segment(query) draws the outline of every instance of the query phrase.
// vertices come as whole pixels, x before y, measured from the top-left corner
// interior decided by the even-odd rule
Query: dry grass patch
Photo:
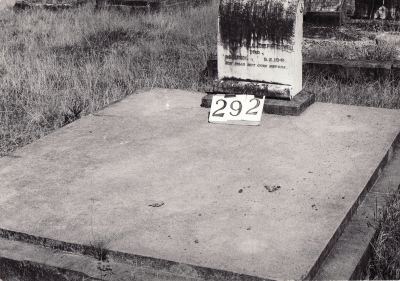
[[[379,225],[377,230],[378,234],[372,245],[373,249],[372,255],[369,261],[366,279],[373,280],[400,280],[400,257],[399,253],[400,245],[400,190],[388,197],[387,204],[382,211],[379,213],[380,217],[378,217]]]
[[[55,12],[40,10],[29,10],[17,13],[2,13],[0,19],[0,67],[0,156],[6,154],[67,124],[82,116],[90,113],[130,94],[139,88],[150,87],[174,88],[197,90],[199,86],[199,72],[205,67],[209,54],[216,51],[217,2],[212,5],[189,9],[183,12],[170,13],[129,14],[116,11],[95,11],[93,3],[77,9]]]
[[[303,88],[316,94],[316,101],[321,102],[342,104],[360,106],[364,106],[395,109],[400,109],[400,82],[391,80],[391,77],[381,77],[381,79],[371,81],[366,77],[351,78],[336,77],[327,73],[313,70],[303,72]]]

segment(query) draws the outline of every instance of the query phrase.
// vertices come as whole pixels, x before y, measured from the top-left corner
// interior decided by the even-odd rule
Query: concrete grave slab
[[[226,280],[289,279],[303,279],[318,267],[317,262],[359,196],[369,184],[378,166],[398,136],[400,125],[400,112],[395,110],[317,103],[312,104],[301,116],[264,115],[259,127],[211,124],[207,122],[209,109],[200,107],[202,93],[177,90],[153,89],[134,94],[92,115],[84,117],[0,160],[0,228],[16,232],[72,243],[88,245],[99,237],[105,238],[111,251],[125,253],[126,258],[140,256],[186,264],[185,271],[195,279],[206,279],[201,268],[225,272]]]
[[[370,243],[377,234],[379,213],[385,208],[389,198],[399,189],[400,181],[400,151],[397,149],[394,153],[388,152],[388,164],[382,171],[381,175],[369,192],[363,202],[359,207],[346,228],[332,250],[319,271],[315,276],[315,280],[365,280],[365,270],[368,264],[370,254],[374,252],[373,247]]]

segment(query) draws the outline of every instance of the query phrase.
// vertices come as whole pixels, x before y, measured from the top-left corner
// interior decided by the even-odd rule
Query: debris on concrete
[[[164,205],[164,202],[162,201],[158,201],[160,202],[156,202],[154,203],[149,205],[149,206],[156,207],[160,207]]]
[[[269,191],[267,192],[273,192],[281,188],[281,186],[277,185],[269,186],[267,185],[263,186]]]

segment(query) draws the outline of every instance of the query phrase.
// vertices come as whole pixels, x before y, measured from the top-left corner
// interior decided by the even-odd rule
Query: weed
[[[356,42],[342,41],[332,41],[330,42],[320,42],[320,45],[315,45],[309,48],[303,50],[303,56],[313,58],[336,58],[358,60],[377,60],[390,61],[399,58],[399,53],[396,47],[396,44],[384,44],[378,45],[373,42],[364,42],[360,41],[355,43]]]
[[[108,260],[109,250],[110,252],[109,248],[108,243],[109,245],[109,240],[105,238],[98,238],[91,242],[89,247],[85,250],[84,254],[92,256],[96,259],[103,262]]]
[[[327,72],[315,71],[311,70],[304,72],[303,78],[303,88],[308,91],[315,93],[317,101],[350,105],[375,107],[396,109],[400,109],[400,85],[391,80],[390,77],[385,77],[379,80],[371,81],[367,79],[361,79],[336,77]]]
[[[83,116],[91,113],[144,87],[157,87],[195,90],[199,88],[200,70],[204,69],[209,55],[216,52],[218,2],[211,5],[192,8],[175,14],[165,12],[129,15],[113,10],[94,10],[91,4],[76,9],[54,12],[39,9],[22,11],[17,13],[2,13],[0,24],[0,70],[0,156],[6,154],[35,140]]]
[[[373,250],[368,264],[367,273],[369,279],[380,280],[400,280],[400,257],[399,253],[400,245],[400,190],[393,194],[388,198],[387,203],[383,210],[380,212],[380,216],[378,218],[378,222],[377,236],[372,243]]]

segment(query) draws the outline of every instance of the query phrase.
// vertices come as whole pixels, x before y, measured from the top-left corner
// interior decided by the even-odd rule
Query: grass
[[[211,51],[216,52],[216,31],[217,19],[214,15],[215,5],[193,9],[180,13],[131,14],[114,11],[95,11],[93,5],[89,4],[79,9],[56,12],[41,10],[29,10],[18,13],[2,12],[0,23],[0,74],[0,155],[4,155],[37,139],[85,115],[89,114],[144,87],[158,87],[197,90],[199,86],[199,72],[204,68]]]
[[[329,44],[329,47],[322,46],[318,48],[314,48],[306,50],[303,54],[305,57],[316,58],[338,58],[356,60],[370,60],[387,61],[391,61],[399,57],[399,53],[396,47],[396,43],[389,44],[389,43],[380,45],[362,44],[358,45],[347,41],[343,42],[337,41]]]
[[[101,239],[97,239],[90,243],[90,246],[85,254],[93,256],[96,259],[100,261],[108,261],[109,249],[108,243],[109,245],[109,239],[103,238],[99,238]]]
[[[312,70],[303,72],[303,88],[316,94],[316,101],[321,102],[343,104],[349,105],[364,106],[395,109],[400,109],[400,85],[398,81],[394,81],[389,77],[373,81],[369,80],[366,78],[350,78],[336,77],[327,73]]]
[[[3,12],[0,21],[0,35],[3,39],[0,43],[0,156],[5,155],[83,116],[91,113],[144,87],[158,87],[197,90],[203,86],[200,75],[210,55],[216,53],[218,0],[210,5],[194,8],[178,13],[163,13],[133,14],[116,11],[95,11],[93,2],[77,9],[55,12],[37,9],[24,11],[17,13]],[[399,89],[392,81],[356,83],[343,82],[333,77],[326,77],[317,73],[304,73],[304,89],[317,93],[317,101],[394,108],[399,108]],[[373,50],[365,49],[356,51],[363,57],[377,59],[385,59],[394,57],[394,51],[392,47],[375,46]],[[310,52],[315,56],[345,57],[352,52],[338,44],[337,48],[315,48]],[[310,55],[309,49],[304,55]]]
[[[400,280],[400,257],[399,253],[400,245],[400,190],[393,194],[388,198],[386,206],[381,213],[380,211],[379,224],[377,231],[378,235],[374,240],[372,245],[373,247],[373,252],[369,261],[367,272],[367,279],[372,280]]]
[[[400,37],[392,36],[383,40],[379,40],[379,45],[375,39],[382,35],[397,33],[399,25],[393,25],[387,26],[380,22],[374,23],[379,25],[374,31],[369,28],[371,21],[363,21],[363,26],[357,27],[351,21],[339,27],[325,27],[307,23],[304,24],[304,38],[321,40],[316,45],[303,47],[303,56],[313,58],[337,58],[357,60],[381,60],[390,61],[399,58],[399,51],[397,47],[399,39],[394,41],[392,39]]]
[[[200,72],[205,68],[208,57],[216,52],[218,1],[214,1],[211,5],[195,8],[179,13],[162,13],[132,14],[115,11],[95,11],[93,2],[77,9],[55,12],[37,9],[24,11],[18,13],[2,12],[0,23],[0,69],[0,156],[5,155],[83,116],[91,113],[144,87],[157,87],[196,90],[202,87]],[[317,93],[317,101],[344,103],[360,105],[398,108],[398,88],[391,89],[392,82],[377,83],[343,83],[332,78],[327,79],[319,75],[304,73],[304,88]],[[366,58],[375,59],[393,58],[394,52],[392,46],[381,51],[383,47],[376,46],[372,49],[349,50],[337,44],[336,48],[317,48],[305,51],[305,55],[336,57],[345,57],[355,52]]]

